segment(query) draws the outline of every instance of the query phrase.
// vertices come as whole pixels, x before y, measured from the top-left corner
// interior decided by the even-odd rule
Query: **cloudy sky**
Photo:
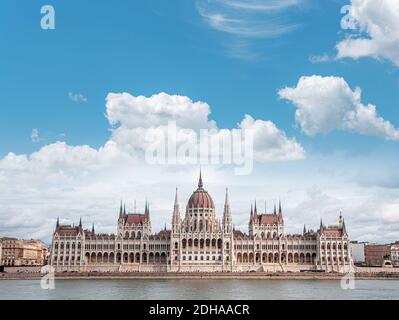
[[[1,102],[0,137],[0,235],[49,240],[58,215],[62,223],[77,223],[81,216],[86,227],[94,223],[99,232],[115,232],[119,203],[125,200],[128,210],[143,210],[145,199],[149,200],[154,232],[170,224],[175,188],[178,186],[182,215],[189,196],[196,187],[200,165],[149,164],[144,154],[152,144],[145,138],[149,135],[159,136],[166,132],[169,120],[176,123],[176,144],[184,144],[203,129],[211,129],[215,136],[221,137],[238,129],[251,129],[254,133],[254,168],[250,175],[236,176],[234,165],[202,165],[205,186],[214,198],[219,216],[222,210],[225,188],[228,187],[235,226],[246,232],[251,202],[257,200],[259,211],[272,211],[274,202],[282,200],[287,233],[300,233],[305,223],[308,228],[318,228],[321,217],[326,224],[335,224],[342,210],[352,239],[380,242],[399,240],[399,0],[255,0],[97,1],[48,1],[55,9],[55,30],[42,30],[40,26],[42,1],[4,0],[0,12],[0,96]]]

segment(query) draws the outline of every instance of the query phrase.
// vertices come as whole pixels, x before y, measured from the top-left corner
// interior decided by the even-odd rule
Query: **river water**
[[[48,299],[65,300],[69,299],[132,300],[138,299],[143,300],[164,299],[168,300],[189,299],[209,300],[224,299],[236,299],[240,300],[251,299],[255,300],[268,299],[327,299],[331,300],[342,299],[399,299],[399,280],[356,280],[354,289],[341,289],[340,281],[334,280],[215,280],[147,280],[126,279],[122,280],[99,280],[55,280],[55,290],[42,290],[39,280],[0,280],[0,300],[13,299]]]

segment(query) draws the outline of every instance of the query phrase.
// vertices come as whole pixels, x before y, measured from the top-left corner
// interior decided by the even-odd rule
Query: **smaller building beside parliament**
[[[181,218],[177,189],[171,217],[171,230],[165,229],[156,234],[152,233],[149,204],[147,202],[143,213],[128,213],[121,204],[116,234],[98,234],[93,230],[83,230],[81,220],[78,226],[60,225],[58,220],[53,235],[50,262],[58,272],[66,271],[131,272],[281,272],[308,270],[345,273],[351,270],[352,262],[349,246],[349,240],[344,219],[341,213],[337,225],[325,226],[321,220],[318,231],[304,229],[302,234],[285,234],[283,214],[281,204],[271,213],[259,213],[255,202],[249,213],[249,229],[247,234],[233,228],[232,213],[227,192],[221,221],[217,217],[213,200],[205,188],[200,174],[198,187],[191,196],[187,204],[184,217]]]

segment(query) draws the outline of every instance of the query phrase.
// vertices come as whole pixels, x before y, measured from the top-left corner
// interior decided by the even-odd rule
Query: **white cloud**
[[[253,52],[253,41],[257,39],[275,38],[291,32],[299,26],[291,22],[289,16],[290,11],[303,3],[307,0],[270,0],[266,1],[258,0],[217,0],[213,1],[205,0],[196,0],[197,11],[205,23],[211,28],[220,32],[231,36],[227,41],[228,54],[232,57],[247,60],[255,59],[260,56],[260,52]]]
[[[82,94],[78,94],[70,92],[68,94],[69,99],[72,101],[77,103],[82,102],[86,102],[89,100]]]
[[[282,0],[276,1],[272,0],[268,2],[256,0],[247,1],[237,0],[217,0],[212,2],[204,0],[198,0],[197,7],[199,13],[206,22],[213,28],[219,31],[245,37],[255,37],[264,38],[275,37],[291,31],[297,26],[284,22],[278,14],[283,11],[299,5],[304,0]]]
[[[35,129],[32,129],[31,136],[31,141],[34,143],[36,143],[40,141],[39,132],[37,128],[33,128]]]
[[[107,117],[111,125],[117,126],[112,133],[111,141],[115,142],[120,149],[135,155],[155,146],[159,143],[158,138],[168,135],[168,121],[175,121],[177,130],[176,139],[177,146],[186,145],[198,145],[197,139],[201,129],[210,129],[209,136],[221,137],[227,133],[231,133],[231,129],[219,129],[214,121],[209,119],[211,111],[209,105],[203,102],[194,102],[187,97],[162,93],[148,97],[140,96],[136,97],[126,93],[112,93],[107,96]],[[254,154],[257,161],[295,160],[304,158],[304,151],[301,145],[293,138],[289,138],[270,121],[256,120],[247,115],[237,127],[237,129],[244,129],[253,130],[254,136]],[[175,139],[169,135],[167,139]]]
[[[343,78],[333,77],[309,76],[311,77],[301,77],[296,87],[289,87],[279,90],[279,96],[293,103],[297,109],[295,115],[296,121],[300,126],[303,132],[308,135],[314,135],[320,133],[328,133],[334,130],[342,130],[355,132],[360,134],[374,136],[383,138],[387,140],[399,141],[399,130],[393,126],[390,122],[377,115],[376,106],[371,104],[365,105],[361,103],[361,89],[357,88],[353,91]]]
[[[352,9],[351,14],[357,23],[356,33],[348,36],[337,44],[337,58],[344,58],[348,57],[356,59],[363,57],[372,57],[378,59],[386,59],[391,61],[397,66],[399,66],[399,0],[351,0]]]

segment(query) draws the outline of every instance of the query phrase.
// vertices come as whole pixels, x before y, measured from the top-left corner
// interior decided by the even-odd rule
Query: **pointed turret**
[[[223,218],[223,223],[224,231],[226,232],[230,232],[232,229],[232,219],[229,201],[228,194],[228,190],[226,187],[226,194],[224,207]]]
[[[95,233],[94,222],[92,225],[92,233],[94,234]]]
[[[304,223],[303,234],[306,234],[307,230],[306,232],[306,225]]]
[[[173,215],[172,218],[172,228],[173,232],[177,232],[179,230],[180,220],[180,214],[178,198],[178,188],[176,188],[175,198]]]
[[[126,204],[124,204],[123,216],[126,216]]]
[[[57,217],[56,228],[60,227],[59,226],[59,217]]]
[[[148,201],[146,199],[145,207],[145,211],[144,216],[145,214],[145,220],[148,221],[150,220],[150,216],[149,205]]]
[[[324,227],[323,222],[321,217],[320,226],[320,231],[322,231]]]
[[[80,230],[82,227],[82,219],[80,216],[79,226]]]
[[[274,215],[278,214],[277,213],[276,207],[276,203],[274,203]]]
[[[343,235],[347,235],[346,227],[344,219],[342,221],[342,231]]]
[[[203,188],[202,172],[202,169],[200,169],[200,173],[198,185],[198,188]]]
[[[280,201],[279,199],[279,207],[278,212],[281,216],[282,212],[281,199]]]
[[[123,207],[122,202],[121,200],[119,215],[119,219],[122,219],[123,217]]]
[[[251,223],[253,222],[254,214],[253,209],[253,205],[251,202],[250,220],[250,224]]]

